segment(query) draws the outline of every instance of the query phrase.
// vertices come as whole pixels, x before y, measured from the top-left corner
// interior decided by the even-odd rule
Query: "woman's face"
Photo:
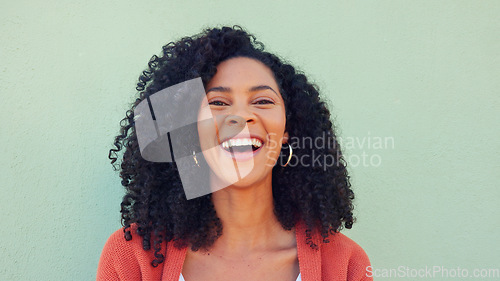
[[[201,147],[205,158],[211,169],[212,175],[216,177],[220,184],[215,190],[231,185],[239,187],[250,186],[272,178],[272,169],[279,155],[282,143],[286,142],[288,136],[285,132],[286,119],[284,102],[271,70],[261,62],[249,58],[240,57],[227,60],[218,65],[216,74],[206,86],[207,98],[202,104],[198,116],[198,121],[214,118],[209,122],[198,122],[198,129]]]

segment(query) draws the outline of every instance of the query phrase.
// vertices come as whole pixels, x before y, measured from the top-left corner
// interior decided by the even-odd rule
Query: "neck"
[[[264,251],[270,248],[274,248],[281,244],[279,238],[283,238],[282,234],[284,230],[274,214],[274,207],[272,191],[272,178],[270,176],[260,182],[248,187],[229,186],[212,194],[212,198],[215,209],[223,225],[223,234],[216,242],[221,250],[236,253],[247,253],[250,251]]]

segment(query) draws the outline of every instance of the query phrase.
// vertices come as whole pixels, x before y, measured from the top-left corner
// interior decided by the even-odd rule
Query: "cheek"
[[[285,134],[285,130],[286,120],[284,114],[280,113],[281,114],[274,114],[267,117],[265,124],[265,128],[267,135],[268,149],[279,151],[284,140]]]
[[[268,132],[271,133],[271,132],[281,137],[284,133],[286,124],[286,117],[284,112],[282,111],[277,111],[279,112],[274,112],[265,117],[267,121]]]
[[[216,133],[215,125],[214,120],[213,121],[211,112],[209,108],[202,108],[199,113],[198,116],[198,121],[197,126],[200,143],[201,146],[206,148],[206,143],[210,140],[212,140]]]

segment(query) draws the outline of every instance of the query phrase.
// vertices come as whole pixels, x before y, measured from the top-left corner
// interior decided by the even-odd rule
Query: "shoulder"
[[[328,238],[329,242],[327,243],[321,243],[322,253],[325,255],[334,255],[356,260],[365,261],[369,262],[367,255],[360,245],[342,233],[339,232],[329,236]]]
[[[362,280],[364,281],[373,280],[368,273],[370,262],[366,253],[356,242],[339,232],[328,236],[328,243],[323,242],[323,239],[317,229],[311,231],[309,235],[306,232],[306,226],[302,220],[296,225],[297,247],[299,251],[299,264],[301,264],[301,273],[304,268],[304,273],[313,275],[313,280],[338,280],[357,281]],[[319,247],[310,248],[311,243]],[[321,278],[316,274],[320,272]],[[317,268],[319,265],[321,269]]]
[[[148,276],[161,275],[161,268],[152,266],[150,261],[154,260],[154,251],[152,250],[145,251],[142,246],[142,237],[135,233],[136,227],[132,226],[130,230],[132,234],[132,239],[128,241],[125,238],[123,228],[120,229],[111,234],[104,246],[98,265],[97,276],[97,280],[138,280],[145,275]]]
[[[330,235],[328,239],[330,243],[320,243],[321,254],[322,258],[322,268],[326,271],[335,271],[334,268],[344,271],[346,275],[346,280],[372,280],[366,277],[367,268],[371,265],[369,259],[366,253],[361,246],[345,235],[341,233],[335,233],[334,235]]]
[[[136,233],[137,228],[134,224],[129,229],[132,235],[132,239],[127,241],[124,234],[124,230],[125,229],[121,228],[112,233],[105,243],[101,257],[102,258],[106,258],[108,257],[113,259],[120,258],[138,258],[142,256],[148,256],[154,257],[152,251],[144,251],[142,244],[143,238]]]

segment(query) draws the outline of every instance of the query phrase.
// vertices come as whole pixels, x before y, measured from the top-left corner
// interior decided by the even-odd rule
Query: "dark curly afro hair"
[[[134,109],[142,101],[151,95],[167,87],[201,76],[204,87],[215,74],[220,63],[233,57],[248,57],[260,61],[272,70],[285,103],[286,113],[286,130],[289,134],[294,155],[299,159],[306,155],[319,155],[330,159],[331,165],[289,165],[284,168],[277,164],[273,169],[272,180],[275,213],[283,228],[290,231],[299,221],[305,222],[307,242],[313,248],[319,247],[309,239],[312,231],[320,231],[324,243],[328,243],[328,236],[333,235],[342,228],[351,228],[354,221],[352,201],[354,197],[343,157],[334,132],[329,110],[319,96],[318,88],[307,80],[306,76],[273,54],[264,51],[264,45],[239,26],[208,29],[201,33],[163,46],[161,55],[151,58],[137,85],[138,97],[122,121],[120,133],[114,140],[114,148],[110,150],[109,157],[114,167],[120,169],[121,183],[127,191],[120,206],[125,239],[130,240],[132,236],[131,225],[137,234],[142,237],[144,250],[154,249],[156,258],[151,265],[156,266],[164,261],[165,256],[161,253],[163,241],[172,241],[177,248],[191,246],[192,250],[208,249],[222,233],[222,224],[216,214],[210,194],[187,201],[183,190],[176,163],[155,163],[144,160],[141,156],[134,126]],[[319,146],[301,146],[293,140],[320,139],[327,145]],[[122,156],[121,163],[115,163]]]

